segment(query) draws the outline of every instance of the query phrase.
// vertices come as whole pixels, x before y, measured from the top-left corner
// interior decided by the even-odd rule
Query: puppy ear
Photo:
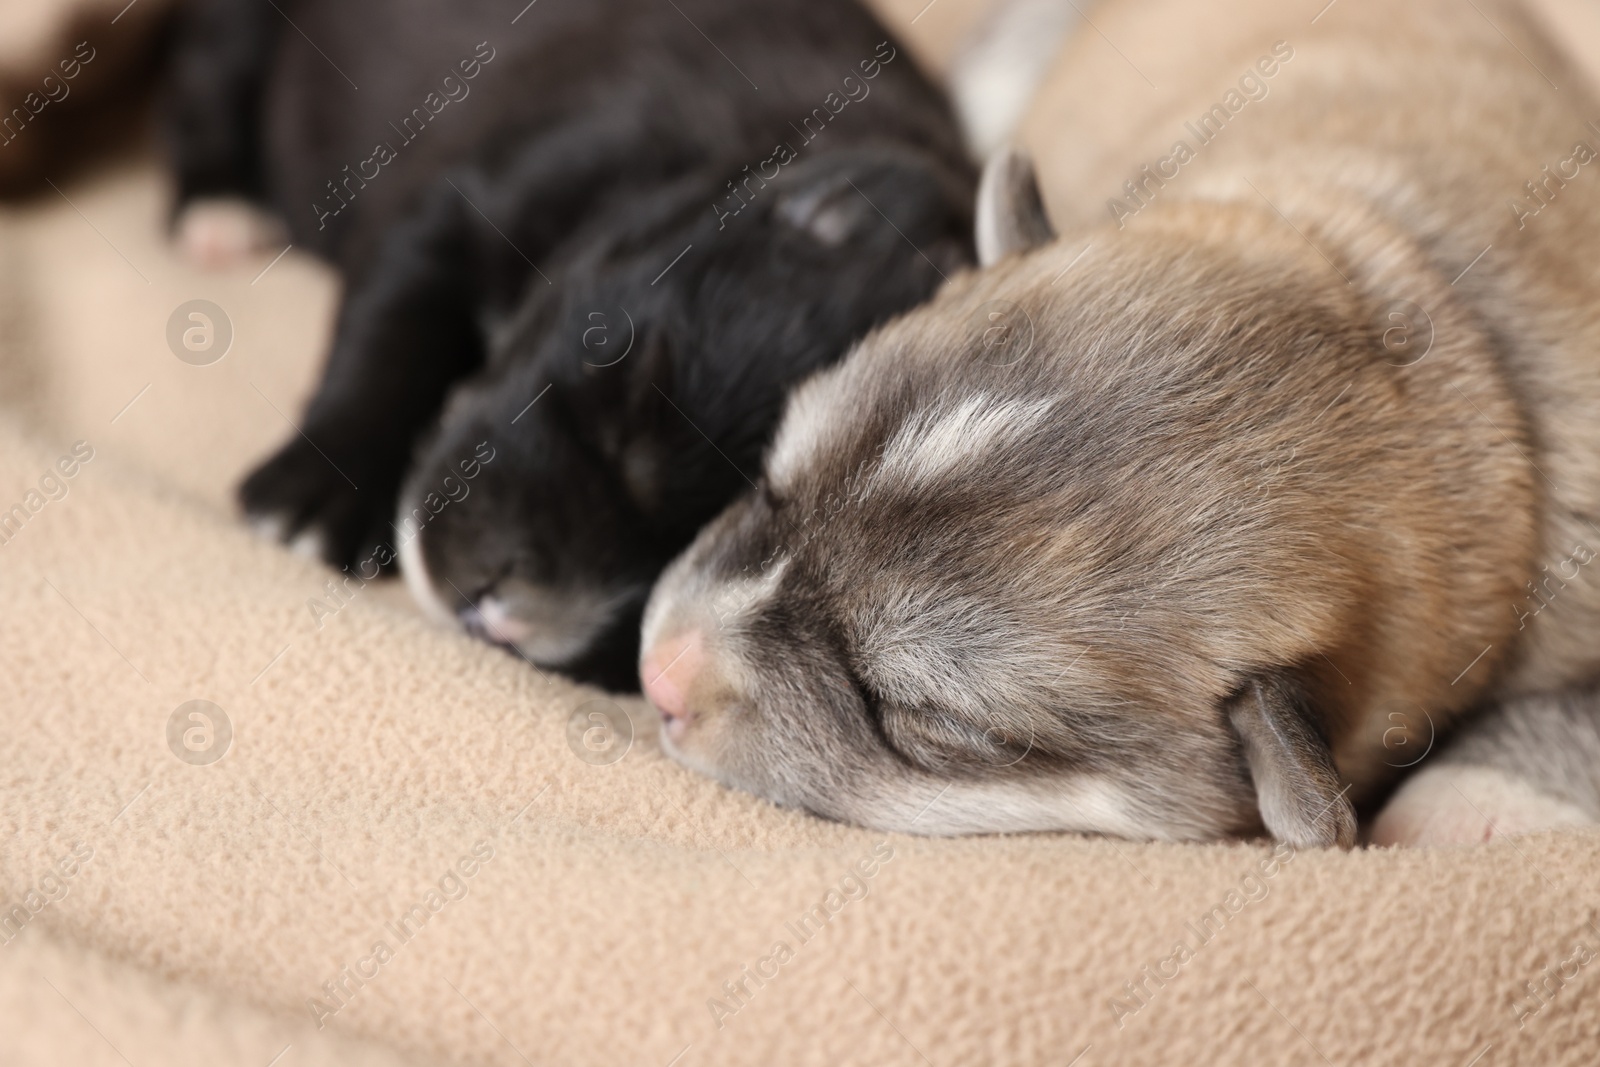
[[[1026,251],[1055,239],[1056,235],[1044,210],[1032,161],[1025,153],[1012,146],[996,151],[986,165],[979,184],[976,218],[976,243],[980,265],[989,266],[1008,255]]]
[[[1344,793],[1329,747],[1297,683],[1281,672],[1270,672],[1253,677],[1226,707],[1227,720],[1239,738],[1254,782],[1263,824],[1274,837],[1296,847],[1352,846],[1355,838],[1356,820],[1353,806]]]

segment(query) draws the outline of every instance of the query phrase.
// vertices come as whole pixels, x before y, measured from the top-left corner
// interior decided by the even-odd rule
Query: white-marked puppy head
[[[1372,365],[1377,337],[1350,325],[1352,295],[1303,279],[1315,268],[1295,256],[1259,262],[1213,239],[1127,238],[1066,286],[1051,286],[1079,250],[1052,244],[1028,251],[1030,183],[1012,181],[1011,214],[982,231],[990,269],[954,282],[930,304],[871,334],[842,365],[804,384],[791,399],[758,488],[727,509],[661,577],[646,611],[640,681],[664,718],[663,745],[673,757],[730,785],[840,820],[921,833],[1062,829],[1188,840],[1265,829],[1294,845],[1351,844],[1356,823],[1333,754],[1351,728],[1334,657],[1367,657],[1375,678],[1402,671],[1406,650],[1366,644],[1374,541],[1356,521],[1367,458],[1330,461],[1387,433],[1379,403],[1329,409],[1351,369]],[[1002,349],[995,323],[1026,334],[1022,348]],[[1412,492],[1392,470],[1382,475],[1396,494]]]

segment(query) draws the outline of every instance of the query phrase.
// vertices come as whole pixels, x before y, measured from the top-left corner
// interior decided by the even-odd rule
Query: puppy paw
[[[1573,803],[1543,793],[1525,779],[1495,768],[1462,764],[1446,764],[1422,770],[1405,782],[1375,819],[1370,840],[1373,845],[1435,846],[1479,844],[1496,838],[1564,827],[1595,825],[1596,820]]]
[[[267,250],[278,252],[288,240],[282,222],[258,206],[240,198],[222,197],[193,200],[183,208],[175,224],[175,240],[181,255],[194,265],[210,270],[218,270],[236,266]]]
[[[287,545],[295,554],[325,561],[338,567],[362,563],[371,556],[371,550],[384,536],[399,477],[398,471],[390,473],[371,462],[340,461],[319,451],[302,437],[297,438],[248,477],[239,490],[239,499],[249,522],[259,535]]]

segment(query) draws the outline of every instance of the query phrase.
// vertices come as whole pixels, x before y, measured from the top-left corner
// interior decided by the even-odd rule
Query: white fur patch
[[[979,394],[964,400],[953,410],[935,408],[921,412],[906,422],[889,442],[873,478],[873,485],[899,489],[920,488],[946,475],[962,470],[988,451],[1025,435],[1047,416],[1054,405],[1054,400],[1018,401],[998,401],[986,394]]]
[[[286,539],[289,528],[289,521],[286,514],[261,514],[248,516],[249,527],[255,535],[270,542],[281,543]]]
[[[774,487],[784,490],[792,484],[808,460],[822,450],[824,444],[837,425],[837,408],[834,402],[834,383],[841,380],[837,372],[803,384],[793,393],[766,462],[767,475]]]
[[[750,612],[772,598],[790,562],[789,558],[783,557],[768,565],[764,573],[723,583],[709,601],[714,621],[719,628]]]
[[[865,813],[871,824],[881,829],[936,836],[999,832],[1064,831],[1103,833],[1138,839],[1165,838],[1163,830],[1135,817],[1124,795],[1105,779],[1084,776],[1069,780],[1056,780],[1029,785],[1013,782],[952,782],[938,787],[928,786],[928,796],[902,794],[884,798],[877,811]],[[1171,834],[1174,840],[1186,835]]]
[[[429,575],[421,546],[421,531],[417,529],[409,539],[402,539],[398,547],[398,559],[404,580],[413,598],[425,614],[437,621],[453,624],[457,622],[456,613],[450,609],[434,586]],[[412,511],[411,507],[401,507],[395,525],[403,531]]]
[[[287,546],[290,552],[302,558],[319,561],[324,558],[326,541],[323,531],[315,526],[308,526],[294,536]]]

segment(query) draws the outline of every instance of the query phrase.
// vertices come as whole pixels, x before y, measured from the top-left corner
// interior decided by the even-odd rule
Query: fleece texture
[[[209,276],[177,263],[164,241],[167,179],[149,154],[121,161],[0,212],[0,512],[20,504],[27,518],[0,546],[0,655],[6,728],[0,732],[0,1064],[541,1064],[1060,1064],[1594,1064],[1600,1056],[1600,831],[1572,830],[1454,850],[1299,852],[1256,842],[1171,847],[1053,834],[930,841],[833,825],[729,791],[662,758],[643,703],[576,686],[423,620],[394,583],[357,584],[252,536],[233,513],[231,489],[250,465],[289,434],[313,383],[337,296],[334,278],[294,250]],[[185,308],[208,300],[212,349]],[[937,41],[919,46],[934,66],[949,49]],[[921,1],[890,12],[909,28]]]

